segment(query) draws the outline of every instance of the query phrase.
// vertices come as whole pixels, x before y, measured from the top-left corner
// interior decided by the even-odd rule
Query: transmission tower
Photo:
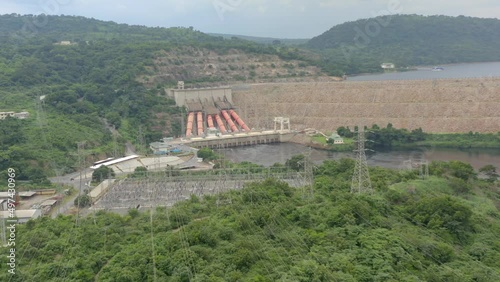
[[[314,182],[313,169],[313,165],[311,159],[311,152],[313,151],[309,147],[307,151],[304,155],[304,179],[305,185],[303,189],[303,194],[305,198],[313,199],[314,197]]]
[[[153,214],[155,210],[156,204],[155,206],[154,200],[156,199],[154,183],[151,183],[153,178],[149,177],[150,172],[145,172],[148,176],[145,185],[146,185],[146,189],[149,193],[149,201],[151,205],[149,214],[150,216],[150,226],[151,246],[151,250],[153,263],[152,268],[153,266],[153,281],[157,281],[156,264],[156,258],[154,238],[153,221]],[[155,167],[156,165],[156,156],[155,154]]]
[[[80,202],[82,194],[82,180],[83,160],[83,154],[82,149],[83,151],[86,141],[81,141],[83,142],[77,142],[78,155],[79,183],[79,190],[77,199],[77,212],[76,223],[77,227],[79,225],[80,213]]]
[[[184,107],[180,107],[180,116],[181,126],[181,130],[180,137],[186,137],[185,134],[186,134],[186,130],[184,122],[184,116],[185,118],[184,111]],[[187,118],[187,115],[186,116]]]
[[[363,127],[360,126],[358,130],[358,135],[357,142],[358,148],[354,151],[357,152],[356,161],[352,182],[351,189],[351,193],[365,193],[372,194],[373,190],[368,169],[368,166],[365,151],[366,153],[365,144],[366,140],[364,131]]]
[[[160,172],[161,170],[161,155],[159,154],[154,154],[154,165],[152,169],[153,170],[156,172]]]
[[[117,134],[116,130],[115,125],[112,125],[113,129],[111,132],[113,136],[113,158],[118,158],[118,154],[117,141]]]
[[[419,168],[420,178],[425,179],[429,178],[429,164],[427,160],[426,159],[422,159],[419,163]]]
[[[44,103],[45,105],[44,99],[45,101],[45,95],[44,95],[37,97],[36,101],[35,101],[37,113],[37,123],[39,127],[39,128],[43,129],[47,124],[46,121],[46,117],[44,109]]]
[[[139,129],[137,139],[137,141],[140,147],[140,151],[143,156],[146,152],[145,149],[145,138],[144,133],[142,127],[142,125],[139,125]]]

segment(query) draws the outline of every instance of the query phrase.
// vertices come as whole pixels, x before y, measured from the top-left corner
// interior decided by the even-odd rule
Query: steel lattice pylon
[[[305,198],[313,199],[314,197],[314,181],[313,168],[313,164],[311,160],[311,152],[313,151],[309,147],[307,151],[304,155],[304,181],[303,194]]]
[[[354,151],[357,152],[356,161],[351,187],[351,193],[366,193],[370,194],[373,193],[373,190],[369,173],[368,166],[366,158],[365,150],[365,144],[366,140],[364,130],[360,125],[358,132],[358,136],[357,140],[358,148]]]

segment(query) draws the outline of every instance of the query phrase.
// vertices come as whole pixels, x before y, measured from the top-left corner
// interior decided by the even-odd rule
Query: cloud
[[[390,14],[397,13],[430,15],[434,14],[478,16],[483,17],[500,17],[500,1],[496,0],[440,0],[318,0],[305,1],[301,0],[147,0],[140,1],[130,0],[1,0],[0,13],[38,14],[42,13],[55,14],[77,15],[118,22],[151,26],[193,26],[200,30],[210,32],[252,35],[274,37],[305,38],[318,35],[338,24],[363,18],[367,18],[383,14]]]

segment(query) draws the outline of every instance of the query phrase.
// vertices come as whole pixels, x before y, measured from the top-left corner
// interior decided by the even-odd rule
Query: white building
[[[329,140],[333,140],[333,144],[337,145],[338,144],[344,144],[344,141],[342,137],[336,132],[334,132],[331,136],[327,138],[327,142]]]
[[[392,63],[384,63],[380,66],[384,69],[394,69],[395,67],[396,66]]]

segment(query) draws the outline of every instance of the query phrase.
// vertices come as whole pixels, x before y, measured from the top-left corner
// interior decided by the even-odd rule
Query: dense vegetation
[[[500,19],[485,19],[461,16],[457,17],[439,16],[393,15],[360,20],[337,25],[321,35],[311,39],[308,43],[308,47],[318,50],[323,53],[325,60],[325,68],[334,74],[342,71],[348,74],[381,71],[380,64],[385,63],[394,63],[399,68],[411,66],[444,64],[470,62],[500,61]]]
[[[394,128],[390,122],[385,128],[375,124],[370,128],[365,127],[367,139],[371,141],[367,145],[368,147],[378,149],[404,148],[405,147],[412,148],[420,146],[426,146],[467,149],[474,148],[500,148],[500,131],[496,134],[490,133],[481,134],[476,132],[445,134],[433,134],[424,132],[421,128],[411,130]],[[353,138],[358,129],[356,126],[352,131],[349,127],[340,127],[336,130],[342,137]]]
[[[74,216],[61,216],[56,219],[42,218],[17,227],[18,268],[9,281],[152,281],[155,276],[160,281],[461,281],[500,281],[500,245],[498,239],[500,232],[500,183],[477,180],[470,165],[458,162],[432,164],[430,179],[420,179],[415,171],[394,171],[375,167],[370,170],[375,191],[374,195],[359,195],[349,193],[354,163],[348,159],[328,161],[315,169],[314,197],[305,196],[302,189],[293,189],[284,183],[271,179],[247,185],[246,189],[201,199],[194,196],[170,209],[157,208],[152,215],[131,209],[125,217],[101,211],[80,220],[76,226]],[[0,280],[7,281],[10,277],[4,270],[0,275]],[[6,258],[2,256],[2,266]]]

